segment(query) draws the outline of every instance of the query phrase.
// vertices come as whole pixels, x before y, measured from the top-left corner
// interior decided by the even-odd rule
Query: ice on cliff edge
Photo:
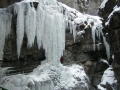
[[[31,73],[27,75],[17,75],[9,76],[2,78],[0,84],[4,87],[11,90],[58,90],[63,88],[68,90],[72,90],[76,89],[77,90],[82,89],[80,90],[85,90],[89,88],[88,86],[89,82],[87,75],[86,75],[82,66],[75,65],[69,66],[65,66],[61,65],[60,60],[61,56],[63,56],[63,51],[65,48],[65,32],[66,28],[70,29],[70,32],[73,34],[74,40],[74,42],[77,34],[76,27],[83,24],[86,25],[84,29],[90,27],[92,31],[92,36],[94,44],[94,51],[95,49],[96,44],[95,39],[95,37],[99,37],[99,40],[101,35],[103,36],[102,29],[102,23],[99,17],[95,16],[91,16],[86,14],[83,14],[74,9],[71,8],[55,0],[32,0],[39,2],[37,8],[34,8],[34,4],[33,3],[29,3],[30,0],[24,0],[26,1],[19,2],[14,4],[14,12],[17,16],[16,34],[17,42],[17,52],[18,58],[19,58],[21,51],[21,47],[23,40],[24,34],[26,34],[27,38],[27,44],[28,48],[31,48],[34,44],[35,37],[36,37],[39,50],[41,47],[45,49],[45,54],[46,58],[45,63],[41,63],[43,64],[37,68]],[[0,24],[0,29],[3,34],[0,34],[0,37],[3,37],[0,42],[2,42],[0,46],[0,53],[1,59],[2,59],[5,36],[10,33],[11,22],[12,14],[7,12],[6,12],[7,11],[2,9],[0,13],[0,19],[2,24]],[[4,22],[4,17],[7,22]],[[4,16],[3,12],[6,11]],[[106,46],[106,42],[105,40],[105,44]]]

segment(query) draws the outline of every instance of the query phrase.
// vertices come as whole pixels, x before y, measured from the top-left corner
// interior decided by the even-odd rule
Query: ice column
[[[27,42],[28,46],[29,47],[31,48],[33,46],[35,38],[36,28],[36,12],[34,7],[32,6],[31,8],[30,3],[27,3],[27,6],[28,10],[25,17],[25,31],[27,36],[28,44]]]
[[[42,44],[42,40],[44,35],[44,29],[45,15],[45,11],[44,11],[42,6],[39,4],[37,8],[37,19],[36,23],[37,21],[36,26],[36,35],[38,47],[38,49],[40,49]]]
[[[106,51],[108,61],[110,58],[110,47],[104,36],[103,37],[103,41]]]
[[[24,9],[24,3],[20,2],[22,3],[15,3],[14,10],[14,11],[17,15],[17,24],[16,28],[17,28],[16,32],[17,36],[17,53],[19,59],[21,49],[22,41],[23,43],[24,31],[24,11],[25,7]]]

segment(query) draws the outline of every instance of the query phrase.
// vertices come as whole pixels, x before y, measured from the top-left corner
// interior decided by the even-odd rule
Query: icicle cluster
[[[94,50],[95,50],[96,46],[96,45],[95,40],[96,36],[100,39],[101,34],[103,37],[102,30],[102,22],[101,22],[99,17],[87,15],[88,14],[83,14],[74,9],[71,8],[67,6],[66,5],[56,1],[56,0],[25,0],[19,3],[15,3],[14,8],[14,13],[17,14],[17,24],[16,28],[17,28],[16,32],[17,38],[17,52],[18,58],[19,58],[24,35],[25,33],[27,37],[27,44],[28,48],[31,48],[34,44],[35,37],[36,37],[39,50],[41,47],[45,49],[45,50],[47,61],[48,62],[50,61],[56,63],[60,61],[60,57],[63,55],[63,51],[65,48],[65,29],[67,28],[71,30],[69,31],[73,34],[74,40],[75,41],[77,33],[76,28],[79,25],[85,25],[85,29],[86,28],[90,26],[92,30],[92,34]],[[35,9],[33,3],[29,4],[31,3],[28,1],[35,2],[39,2],[39,4],[37,7],[37,9]],[[107,54],[108,55],[109,55],[109,51],[107,47],[109,47],[108,44],[106,48]],[[99,47],[99,45],[97,45],[98,49]],[[86,22],[88,23],[85,23]],[[109,59],[109,56],[108,57]]]
[[[65,21],[63,15],[56,10],[50,6],[42,5],[44,4],[40,3],[39,4],[36,10],[35,9],[33,5],[32,3],[32,5],[28,2],[22,2],[20,3],[16,3],[14,9],[16,10],[14,10],[17,15],[17,27],[16,25],[17,31],[17,51],[18,57],[20,56],[20,52],[23,39],[24,35],[24,31],[26,35],[28,40],[28,47],[31,48],[34,44],[35,36],[37,39],[38,49],[42,48],[41,47],[45,49],[46,58],[47,62],[52,62],[56,65],[61,62],[60,61],[61,56],[63,56],[63,51],[65,48]]]
[[[102,21],[100,20],[101,18],[96,16],[86,15],[88,14],[83,14],[77,11],[76,10],[69,7],[64,4],[60,3],[57,4],[63,8],[63,13],[65,17],[66,23],[66,28],[70,29],[70,32],[73,34],[74,40],[75,41],[76,36],[78,32],[76,31],[76,27],[82,25],[86,26],[85,27],[84,29],[88,28],[90,27],[92,32],[91,35],[92,33],[93,44],[93,48],[95,52],[97,46],[98,51],[100,49],[100,45],[102,42],[102,40],[105,42],[103,42],[106,49],[106,52],[108,60],[109,60],[110,56],[110,47],[107,41],[106,40],[104,35],[102,31],[103,27],[102,25]],[[96,37],[98,38],[99,42],[100,43],[96,43]],[[83,31],[82,29],[81,31]],[[102,39],[101,38],[102,36]]]

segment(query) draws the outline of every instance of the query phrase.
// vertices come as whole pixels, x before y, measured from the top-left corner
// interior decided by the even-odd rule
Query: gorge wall
[[[120,71],[119,73],[120,69],[120,14],[119,12],[120,10],[118,10],[112,14],[110,18],[108,20],[108,17],[112,11],[113,11],[115,6],[118,7],[120,6],[120,0],[108,0],[108,1],[105,5],[105,7],[99,10],[99,15],[104,18],[103,25],[106,27],[102,30],[106,33],[108,33],[107,39],[110,45],[111,49],[111,54],[114,54],[114,62],[113,60],[112,64],[115,74],[116,78],[118,81],[118,90],[120,90]],[[109,24],[107,25],[104,24],[109,20]]]

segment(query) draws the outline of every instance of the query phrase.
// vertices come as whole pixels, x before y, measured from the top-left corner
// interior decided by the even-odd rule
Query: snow
[[[114,72],[112,66],[111,66],[105,70],[101,80],[101,82],[98,86],[98,89],[102,90],[106,90],[106,88],[102,87],[100,84],[106,85],[107,81],[111,86],[114,84],[117,84],[117,81],[114,75]],[[112,87],[112,89],[113,88],[115,87]],[[114,90],[115,89],[113,89],[113,90]]]
[[[106,26],[109,25],[110,20],[114,13],[115,13],[120,11],[120,7],[116,6],[113,8],[113,10],[108,17],[108,20],[105,24]]]
[[[110,14],[108,17],[108,19],[110,19],[112,15],[116,12],[120,11],[120,7],[116,8],[114,8],[114,9]]]
[[[17,75],[9,76],[5,77],[1,80],[2,86],[3,87],[10,90],[58,90],[58,88],[61,89],[65,89],[70,90],[71,87],[71,90],[75,88],[83,89],[81,88],[83,88],[87,90],[89,80],[88,79],[87,75],[86,75],[82,66],[75,65],[69,66],[68,67],[60,65],[56,66],[53,65],[49,63],[49,64],[42,65],[37,67],[37,68],[33,70],[33,72],[28,75],[19,74]]]
[[[100,61],[105,63],[109,65],[108,61],[103,59],[100,60]]]
[[[103,2],[102,2],[100,7],[98,8],[102,9],[106,6],[104,5],[109,1],[107,0],[103,0]]]

